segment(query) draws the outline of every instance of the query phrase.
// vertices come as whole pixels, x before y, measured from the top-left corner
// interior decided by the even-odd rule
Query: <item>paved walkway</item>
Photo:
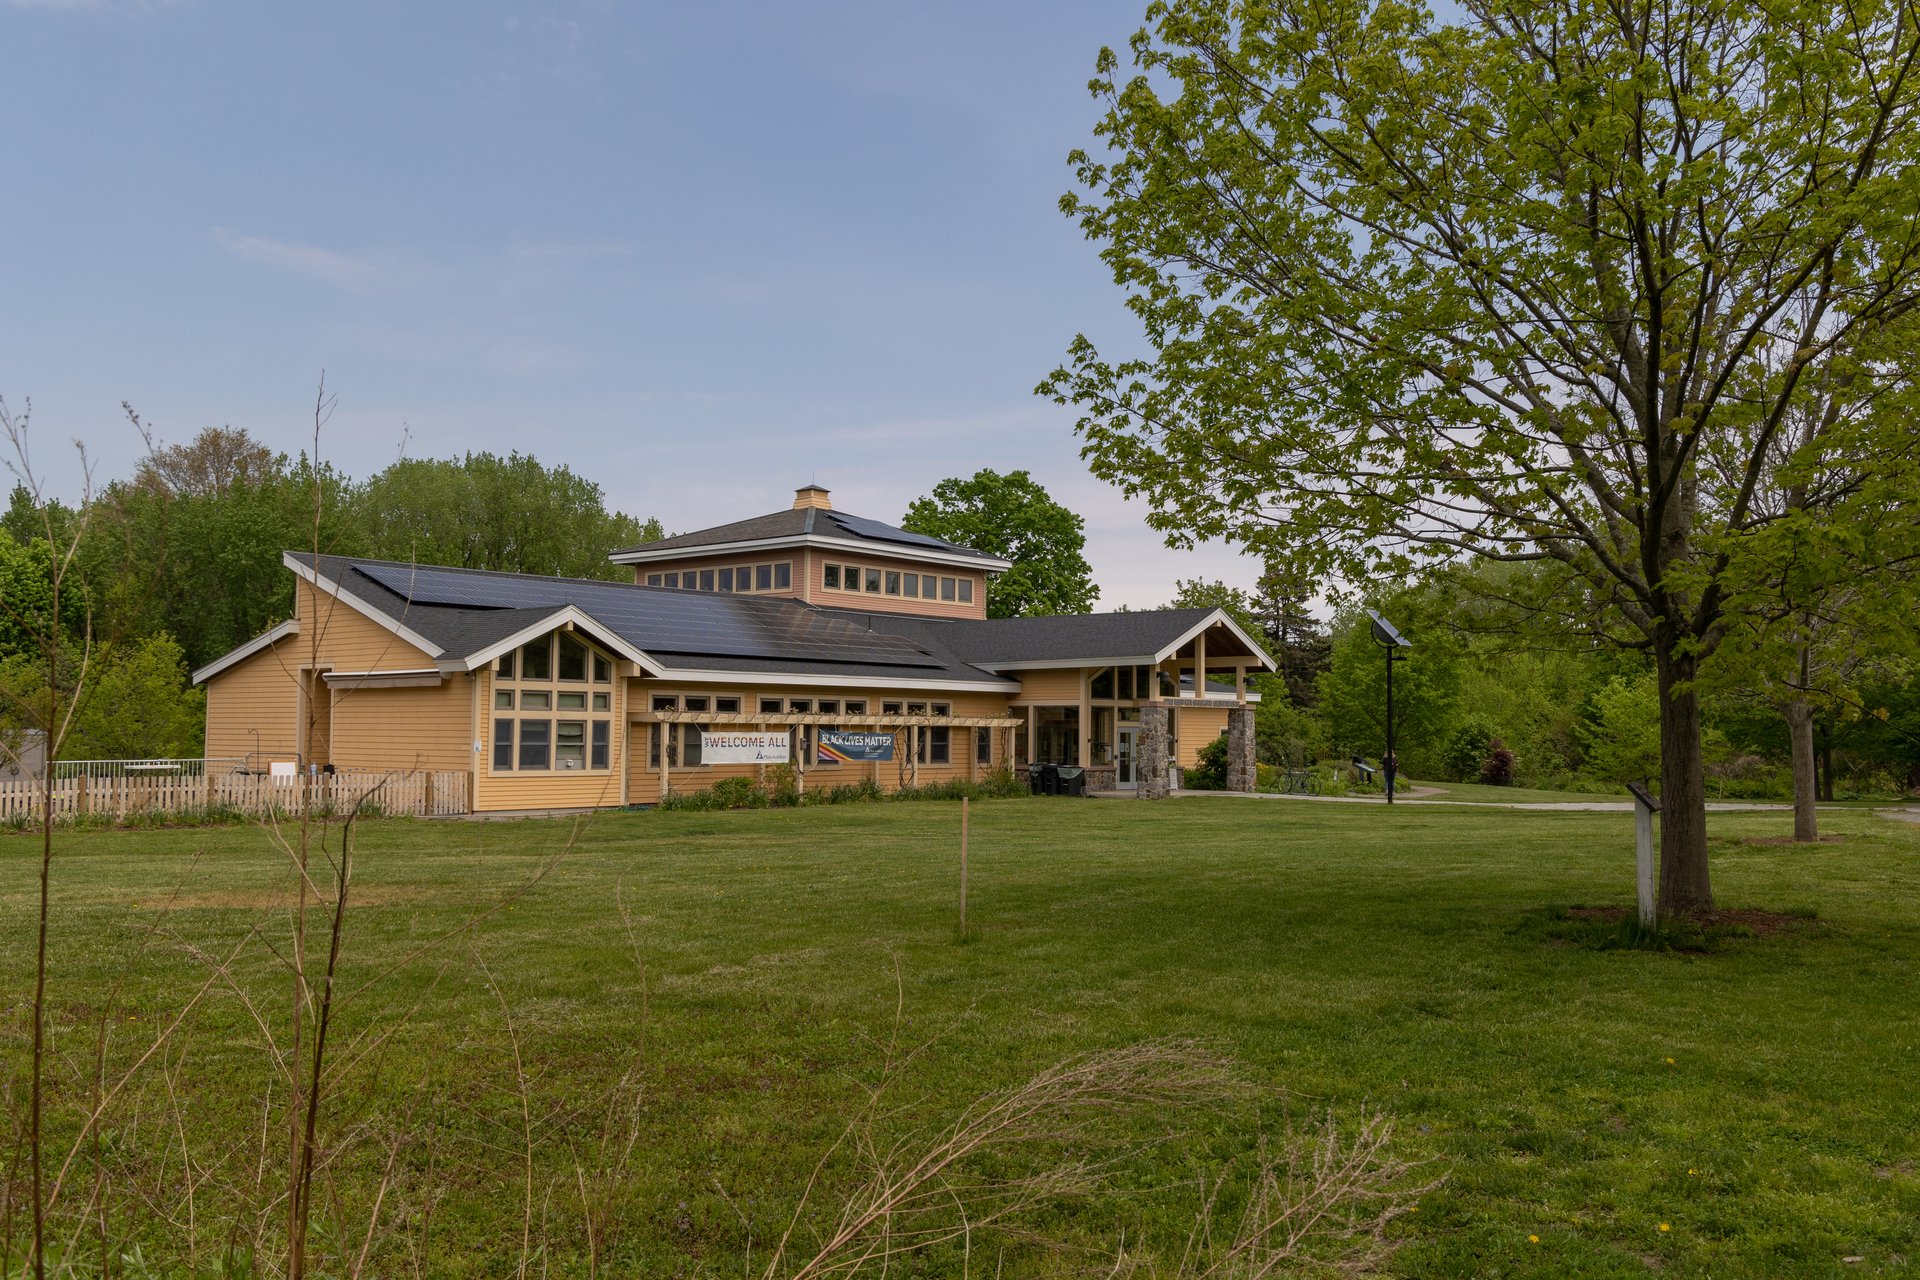
[[[1442,794],[1437,788],[1413,788],[1396,793],[1395,805],[1508,809],[1513,810],[1555,812],[1632,812],[1634,805],[1630,799],[1556,802],[1500,802],[1432,798]],[[1173,793],[1174,797],[1220,797],[1253,800],[1385,805],[1385,796],[1352,796],[1340,797],[1260,792],[1254,793],[1219,791],[1181,790]],[[1754,812],[1791,811],[1791,805],[1777,802],[1707,802],[1707,812]],[[1920,822],[1920,810],[1877,810],[1886,816]],[[1104,798],[1132,798],[1134,792],[1102,792],[1097,794]],[[1858,811],[1851,806],[1819,806],[1824,812]]]

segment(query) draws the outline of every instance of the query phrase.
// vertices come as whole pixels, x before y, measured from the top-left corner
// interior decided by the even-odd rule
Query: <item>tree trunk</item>
[[[1821,799],[1829,803],[1834,802],[1833,756],[1831,736],[1832,730],[1830,725],[1821,745],[1821,766],[1822,784]]]
[[[1661,762],[1660,863],[1658,910],[1663,919],[1710,910],[1713,906],[1707,853],[1701,709],[1694,683],[1696,658],[1676,652],[1677,642],[1659,643],[1657,668],[1661,715]]]
[[[1817,777],[1812,705],[1804,698],[1791,698],[1784,702],[1782,709],[1789,731],[1793,787],[1794,840],[1798,842],[1813,842],[1818,840],[1817,815]]]

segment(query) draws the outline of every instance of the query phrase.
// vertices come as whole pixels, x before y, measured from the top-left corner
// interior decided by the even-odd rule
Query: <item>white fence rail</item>
[[[463,772],[426,772],[343,771],[330,775],[281,777],[234,772],[198,776],[137,774],[114,777],[56,777],[51,787],[55,820],[94,816],[118,819],[140,815],[177,814],[187,816],[209,812],[236,812],[255,817],[304,812],[347,814],[358,805],[363,813],[420,816],[450,816],[468,813],[468,775]],[[43,783],[41,779],[0,780],[0,824],[40,821]]]
[[[54,763],[54,777],[62,779],[84,776],[93,781],[126,777],[186,777],[198,779],[208,774],[226,773],[244,767],[248,762],[242,758],[167,758],[163,759],[89,760],[64,760]]]

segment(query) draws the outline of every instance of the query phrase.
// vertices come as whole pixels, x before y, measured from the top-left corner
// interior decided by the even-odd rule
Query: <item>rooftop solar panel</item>
[[[953,544],[931,537],[899,529],[874,520],[835,511],[825,511],[824,515],[844,530],[860,538],[947,550],[953,549]]]
[[[785,600],[635,587],[619,584],[447,570],[431,567],[356,563],[356,571],[414,605],[478,609],[523,609],[575,605],[640,649],[649,651],[754,658],[940,668],[946,664],[903,636],[871,631],[849,617],[823,614]]]

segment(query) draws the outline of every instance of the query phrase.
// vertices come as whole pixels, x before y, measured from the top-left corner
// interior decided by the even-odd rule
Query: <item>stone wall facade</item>
[[[1255,751],[1254,710],[1252,706],[1237,706],[1228,712],[1228,754],[1226,786],[1229,791],[1252,793],[1257,789],[1257,768]]]
[[[1166,799],[1174,784],[1169,763],[1168,710],[1163,704],[1146,703],[1140,707],[1140,730],[1137,767],[1138,779],[1137,797],[1141,799]]]

